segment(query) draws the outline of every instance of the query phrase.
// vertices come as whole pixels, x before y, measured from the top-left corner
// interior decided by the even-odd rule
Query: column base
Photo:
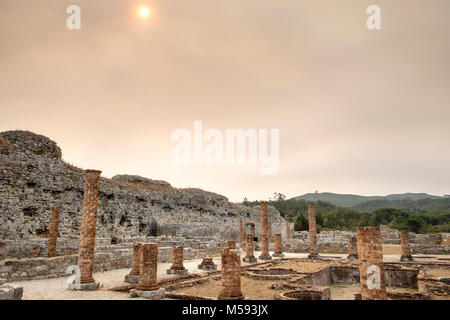
[[[271,256],[276,257],[284,257],[284,254],[282,253],[275,253]]]
[[[260,258],[258,259],[263,260],[270,260],[273,258],[269,255],[265,255],[265,256],[262,255],[258,257]]]
[[[67,288],[68,290],[81,291],[94,291],[98,289],[100,285],[100,283],[98,282],[93,282],[91,283],[69,283],[67,284]]]
[[[256,262],[257,262],[257,259],[255,257],[252,257],[248,258],[243,258],[243,262],[251,263]]]
[[[135,289],[130,290],[130,296],[133,297],[139,297],[152,300],[157,300],[164,299],[165,297],[165,290],[164,288],[160,288],[160,289],[148,291],[137,290]]]
[[[352,260],[358,260],[358,255],[348,255],[347,259]]]
[[[198,267],[198,269],[203,270],[217,270],[217,266],[216,264],[210,265],[203,265],[199,264]]]
[[[10,285],[3,285],[3,287],[0,283],[0,300],[21,300],[23,295],[23,287],[21,287]]]
[[[177,270],[173,269],[168,269],[167,272],[167,274],[180,275],[187,274],[188,272],[188,270],[186,269],[181,269]]]
[[[320,259],[320,258],[319,254],[309,254],[308,257],[310,259]]]
[[[140,276],[138,275],[133,275],[129,274],[125,276],[125,282],[132,284],[135,284],[139,282]]]
[[[401,256],[400,261],[406,262],[411,261],[413,261],[414,260],[412,256],[411,255],[409,256]]]
[[[230,297],[226,296],[220,296],[219,294],[218,300],[243,300],[246,298],[243,295],[239,296],[234,296]]]

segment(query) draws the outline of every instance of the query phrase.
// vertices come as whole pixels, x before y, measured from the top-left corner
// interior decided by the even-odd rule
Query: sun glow
[[[141,18],[147,18],[150,16],[150,12],[151,13],[149,8],[145,7],[141,7],[139,10],[139,14]]]

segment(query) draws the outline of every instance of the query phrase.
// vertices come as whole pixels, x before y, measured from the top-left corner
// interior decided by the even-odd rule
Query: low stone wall
[[[0,278],[4,278],[9,282],[25,280],[34,280],[67,276],[66,271],[68,266],[77,265],[78,255],[72,255],[60,256],[49,258],[44,257],[15,259],[6,259],[0,261]],[[121,246],[110,246],[108,251],[100,252],[96,252],[94,258],[94,272],[99,272],[123,268],[131,268],[132,247],[130,243],[130,247],[125,249]],[[184,248],[184,259],[187,260],[201,258],[211,252],[206,249],[202,249]],[[158,252],[158,262],[167,263],[172,262],[173,247],[159,247]],[[211,251],[213,254],[217,254],[219,249]]]

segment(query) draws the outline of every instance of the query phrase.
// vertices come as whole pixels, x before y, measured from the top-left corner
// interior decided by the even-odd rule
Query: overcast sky
[[[83,168],[101,169],[106,177],[126,173],[164,180],[177,187],[198,187],[225,195],[233,201],[267,199],[276,191],[290,197],[313,191],[378,195],[407,192],[450,193],[450,0],[370,0],[323,0],[311,1],[289,0],[169,0],[70,0],[0,0],[0,131],[19,129],[46,135],[58,143],[66,161]],[[192,132],[194,120],[202,120],[204,128],[280,129],[280,165],[278,175],[261,176],[258,165],[175,166],[171,160],[171,135],[174,130],[184,128]],[[366,9],[371,3],[381,6],[382,30],[368,31]],[[66,8],[71,4],[80,5],[82,12],[82,30],[68,30]],[[137,15],[139,6],[149,6],[152,16],[144,20]]]

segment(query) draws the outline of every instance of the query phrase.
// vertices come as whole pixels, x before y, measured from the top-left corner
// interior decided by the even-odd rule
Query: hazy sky
[[[276,191],[290,197],[316,190],[367,195],[410,192],[450,193],[450,0],[393,0],[323,0],[311,1],[289,0],[164,0],[70,0],[0,0],[0,131],[17,129],[28,130],[48,136],[60,145],[65,160],[83,168],[101,169],[106,177],[125,173],[165,180],[178,187],[198,187],[225,195],[234,201],[266,199]],[[171,133],[182,127],[192,131],[194,120],[202,120],[204,128],[280,129],[280,169],[276,176],[261,176],[258,165],[176,166],[171,162]],[[368,31],[366,9],[371,3],[381,6],[382,30]],[[82,30],[68,30],[66,8],[72,4],[80,5],[82,12]],[[153,14],[147,20],[136,15],[139,6],[149,6]]]

